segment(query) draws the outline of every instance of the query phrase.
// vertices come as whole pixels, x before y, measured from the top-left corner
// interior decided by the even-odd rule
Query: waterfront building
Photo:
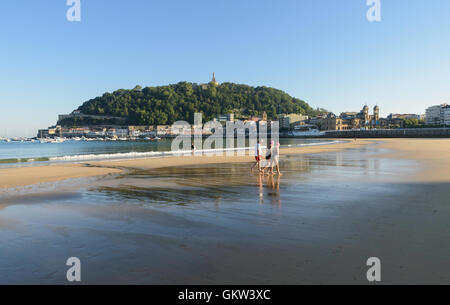
[[[116,135],[120,138],[127,137],[129,136],[129,132],[128,128],[117,128],[116,131]]]
[[[423,118],[423,116],[422,115],[412,114],[391,114],[386,118],[390,120],[399,119],[415,119],[422,120]]]
[[[443,113],[443,125],[450,126],[450,105],[445,107],[444,106]]]
[[[279,125],[281,129],[291,129],[293,126],[300,125],[301,122],[306,123],[306,122],[309,118],[310,117],[300,114],[290,113],[292,114],[281,114],[279,118]]]
[[[157,136],[162,136],[171,135],[172,133],[172,129],[171,125],[158,125],[157,128],[156,133],[157,131]]]
[[[357,129],[368,128],[378,128],[383,127],[383,123],[380,119],[380,109],[377,105],[373,109],[373,115],[369,115],[369,108],[366,104],[360,112],[344,112],[338,117],[332,113],[329,113],[326,118],[322,119],[319,124],[320,124],[321,130],[333,130],[337,131]]]
[[[308,122],[310,124],[318,126],[321,125],[322,121],[327,118],[328,113],[322,113],[318,115],[309,119]]]
[[[445,120],[444,116],[445,116],[446,109],[448,109],[449,105],[445,104],[440,104],[442,105],[438,105],[432,106],[426,109],[426,124],[429,125],[443,125],[445,124]]]

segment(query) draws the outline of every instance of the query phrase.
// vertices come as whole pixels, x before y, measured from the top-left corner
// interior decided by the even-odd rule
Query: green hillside
[[[261,116],[265,111],[270,119],[277,119],[279,113],[300,113],[312,116],[318,112],[302,100],[295,98],[280,90],[266,87],[254,87],[231,83],[225,83],[218,85],[211,83],[206,86],[187,82],[181,82],[173,85],[143,88],[139,86],[131,90],[118,90],[112,93],[107,93],[86,102],[78,108],[83,114],[112,116],[126,118],[127,125],[166,125],[180,120],[192,122],[195,111],[204,114],[204,122],[211,120],[220,114],[234,113],[238,119],[253,116]],[[99,120],[91,120],[87,118],[65,120],[62,125],[99,124]]]

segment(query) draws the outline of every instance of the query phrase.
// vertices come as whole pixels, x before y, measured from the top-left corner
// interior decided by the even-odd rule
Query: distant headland
[[[60,115],[57,124],[64,127],[101,125],[132,125],[136,126],[169,125],[177,121],[193,122],[194,112],[202,113],[205,120],[209,121],[221,115],[232,115],[237,119],[246,119],[257,116],[261,116],[265,113],[269,119],[277,120],[280,113],[295,113],[313,117],[320,111],[314,109],[303,100],[295,98],[280,90],[263,86],[255,87],[241,84],[229,83],[218,84],[214,74],[210,83],[202,84],[183,82],[164,86],[146,87],[137,86],[130,90],[120,89],[111,93],[107,93],[86,102],[69,115]]]

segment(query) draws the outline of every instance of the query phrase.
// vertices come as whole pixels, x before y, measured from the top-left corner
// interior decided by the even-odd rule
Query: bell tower
[[[219,84],[216,80],[215,76],[215,72],[213,72],[213,75],[211,83],[215,84],[217,87]]]
[[[375,124],[378,120],[379,122],[379,116],[380,118],[379,112],[380,114],[380,108],[377,106],[375,106],[373,112],[374,110],[374,116]]]
[[[363,112],[364,118],[366,124],[368,123],[370,119],[369,112],[369,107],[366,105],[365,105],[362,112]]]

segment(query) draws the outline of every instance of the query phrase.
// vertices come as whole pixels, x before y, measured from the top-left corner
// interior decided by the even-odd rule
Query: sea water
[[[39,164],[39,165],[58,162],[75,162],[120,159],[146,158],[170,155],[172,140],[160,140],[158,141],[68,141],[61,143],[18,142],[0,142],[0,167],[27,166]],[[307,139],[280,139],[280,145],[285,146],[316,145],[332,142],[329,140]]]

